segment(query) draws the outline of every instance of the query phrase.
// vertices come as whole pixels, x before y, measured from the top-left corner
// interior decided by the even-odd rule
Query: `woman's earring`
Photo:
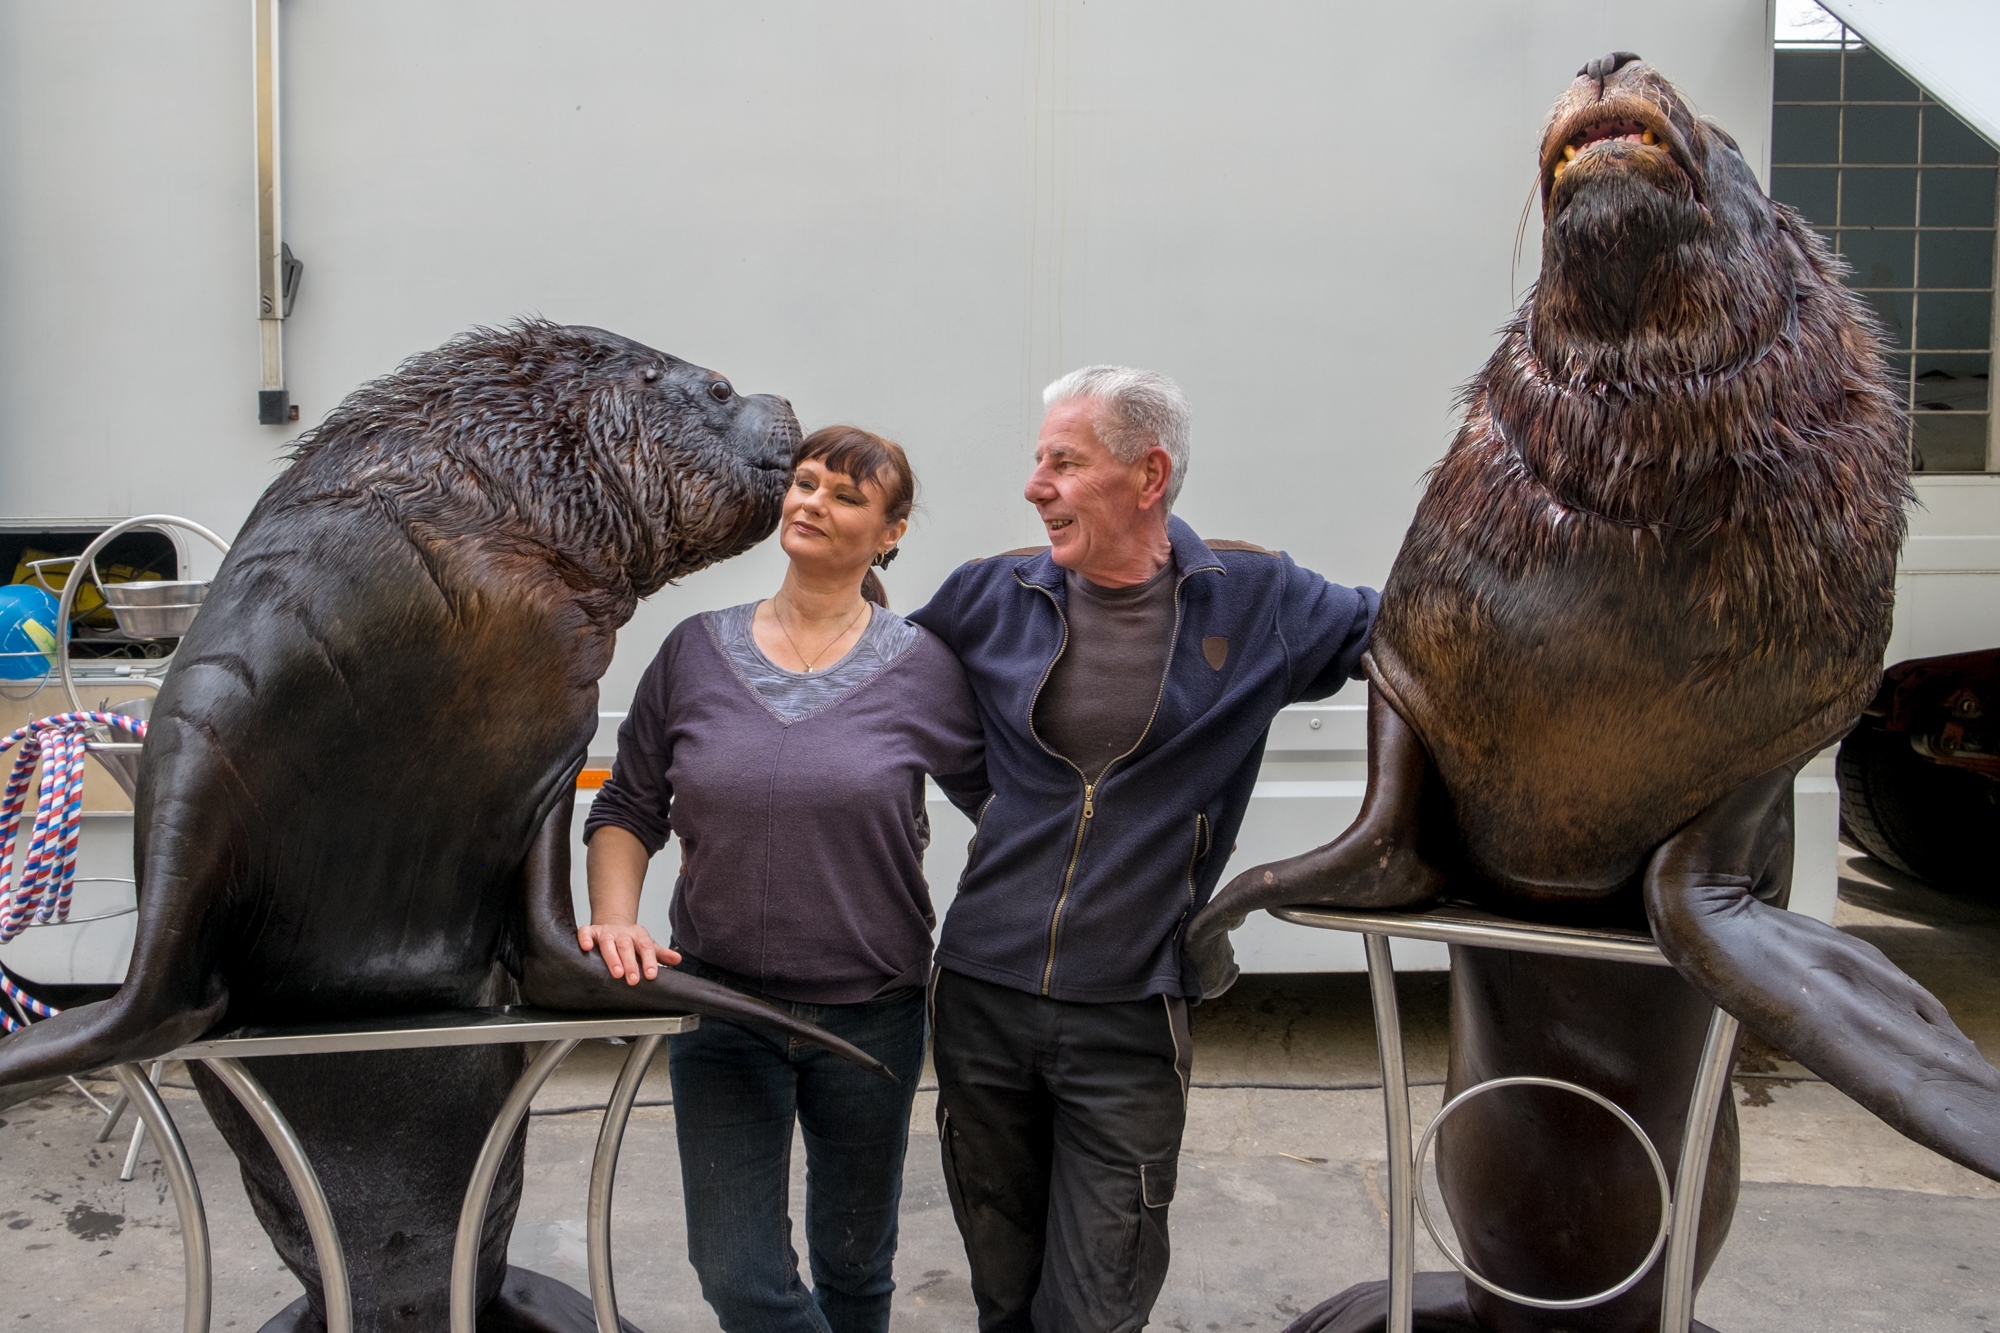
[[[899,547],[893,546],[885,551],[878,552],[871,563],[875,568],[887,568],[898,553]]]

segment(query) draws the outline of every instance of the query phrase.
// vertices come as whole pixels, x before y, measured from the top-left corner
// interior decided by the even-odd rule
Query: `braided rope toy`
[[[29,927],[66,922],[71,907],[81,826],[85,758],[90,725],[112,726],[144,739],[147,723],[121,714],[82,710],[49,716],[23,725],[0,742],[0,754],[20,746],[0,801],[0,943],[7,943]],[[61,1012],[29,996],[0,967],[0,990],[24,1012],[44,1019]],[[37,805],[25,855],[16,875],[14,866],[28,784],[39,767]],[[23,1026],[0,1007],[0,1031],[14,1032]]]

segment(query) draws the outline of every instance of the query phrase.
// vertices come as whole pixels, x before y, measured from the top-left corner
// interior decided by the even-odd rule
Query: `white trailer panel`
[[[1764,164],[1771,108],[1770,18],[1764,0],[1431,0],[1394,7],[1146,0],[712,4],[350,0],[282,6],[283,237],[306,266],[283,357],[307,426],[357,383],[468,326],[531,313],[607,326],[792,398],[807,426],[851,420],[903,440],[923,482],[917,524],[888,583],[899,608],[918,605],[957,562],[1036,539],[1033,513],[1020,498],[1045,381],[1090,360],[1153,365],[1182,381],[1198,413],[1193,470],[1179,510],[1201,533],[1277,546],[1332,578],[1380,586],[1430,466],[1451,438],[1454,389],[1475,371],[1536,268],[1533,165],[1544,111],[1586,59],[1619,48],[1641,51]],[[256,424],[260,377],[249,9],[241,0],[109,0],[89,6],[0,5],[0,511],[26,516],[178,511],[231,535],[278,467],[295,429]],[[1358,795],[1360,742],[1341,750],[1299,737],[1310,710],[1281,718],[1235,867],[1323,842],[1346,824]],[[601,702],[619,710],[666,630],[687,614],[768,594],[783,563],[770,544],[654,597],[625,632]],[[1338,944],[1258,922],[1243,935],[1246,966],[1351,965]],[[1801,850],[1801,901],[1831,901],[1831,827],[1824,790],[1800,787],[1816,850]],[[946,898],[960,835],[940,804],[932,872]],[[2000,533],[1990,492],[1949,535]]]

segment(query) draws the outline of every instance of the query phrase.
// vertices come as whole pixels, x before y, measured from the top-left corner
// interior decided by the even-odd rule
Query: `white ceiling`
[[[1992,0],[1821,0],[1822,6],[1856,32],[1873,48],[1996,146],[2000,148],[2000,4]]]

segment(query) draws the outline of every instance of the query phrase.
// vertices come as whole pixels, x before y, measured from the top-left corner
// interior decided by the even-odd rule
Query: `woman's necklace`
[[[789,645],[798,659],[805,663],[805,673],[810,674],[820,659],[845,636],[862,614],[866,613],[869,603],[864,599],[858,609],[832,638],[826,641],[812,658],[808,658],[801,650],[786,626],[777,599],[773,597],[774,617]]]

